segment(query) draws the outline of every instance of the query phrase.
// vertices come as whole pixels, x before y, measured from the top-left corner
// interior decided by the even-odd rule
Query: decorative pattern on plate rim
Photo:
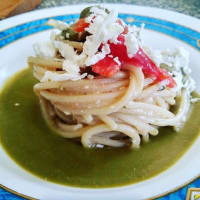
[[[186,200],[200,200],[200,188],[189,188],[187,193]]]
[[[143,23],[145,24],[145,28],[151,30],[162,33],[180,40],[188,44],[198,50],[200,50],[200,33],[187,27],[168,21],[160,19],[147,16],[139,15],[119,13],[119,17],[121,18],[129,24],[139,26]],[[47,20],[51,18],[67,22],[68,23],[73,22],[79,18],[79,14],[70,14],[66,15],[63,15],[45,18],[40,19],[32,21],[12,27],[11,27],[0,32],[0,49],[18,40],[33,34],[50,29],[52,28],[45,24]],[[160,197],[159,200],[181,199],[185,198],[187,191],[188,187],[198,187],[200,184],[200,178],[196,177],[178,188],[176,188],[172,191],[170,191],[156,198]],[[35,198],[28,197],[18,193],[0,184],[0,187],[7,191],[22,197],[30,199],[34,199]],[[190,185],[189,182],[193,182]],[[14,199],[14,194],[13,197]]]
[[[188,44],[197,49],[200,50],[200,49],[199,43],[200,33],[187,27],[171,22],[164,20],[159,19],[146,16],[137,15],[120,13],[119,16],[121,18],[129,24],[132,25],[141,26],[142,23],[144,23],[146,29],[154,30],[155,31],[166,34],[187,43]],[[45,18],[32,21],[9,28],[0,32],[0,48],[1,48],[17,40],[25,37],[32,34],[50,29],[51,29],[51,27],[45,24],[48,20],[50,18],[51,18],[67,22],[67,23],[74,22],[79,16],[79,14],[67,14],[69,15],[64,15]]]

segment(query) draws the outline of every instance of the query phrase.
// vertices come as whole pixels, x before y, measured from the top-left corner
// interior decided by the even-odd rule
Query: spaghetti
[[[34,87],[34,92],[38,95],[43,114],[49,125],[61,136],[67,138],[79,138],[84,147],[101,147],[105,146],[120,147],[128,145],[137,148],[140,146],[141,140],[148,141],[150,135],[155,136],[159,133],[159,127],[164,126],[173,126],[177,129],[180,128],[186,119],[190,104],[190,92],[187,88],[173,89],[178,87],[173,85],[172,78],[161,70],[156,68],[151,73],[147,75],[150,70],[144,67],[151,65],[151,69],[155,65],[146,54],[143,54],[143,60],[150,60],[147,66],[143,61],[143,67],[138,67],[135,61],[140,59],[131,60],[127,57],[122,67],[122,59],[119,54],[116,61],[112,66],[114,53],[111,43],[109,49],[111,56],[104,55],[104,68],[106,63],[111,67],[103,71],[98,67],[102,59],[93,64],[88,64],[88,59],[91,55],[85,53],[84,45],[88,42],[87,38],[91,36],[92,32],[84,40],[80,38],[70,42],[70,38],[63,38],[63,29],[61,34],[54,37],[54,41],[63,43],[58,47],[54,42],[54,49],[56,52],[52,57],[38,56],[28,58],[29,65],[33,67],[33,75],[40,81]],[[93,16],[91,26],[95,25],[95,21],[102,12],[108,17],[112,12],[106,14],[105,10],[101,8],[96,8],[89,12]],[[73,50],[71,61],[67,61],[69,56],[65,53]],[[78,73],[73,73],[77,63],[79,63],[79,69]],[[109,71],[109,75],[104,73],[114,66],[115,71]],[[175,105],[179,108],[172,112],[171,107]],[[135,55],[143,53],[143,51],[139,49]],[[73,31],[84,26],[79,24]],[[83,31],[78,31],[78,36],[83,35]],[[120,21],[119,26],[127,27]],[[99,45],[97,51],[93,56],[96,56],[99,50]],[[124,27],[123,35],[127,34]],[[77,57],[82,57],[75,63]],[[84,59],[85,64],[80,64]],[[68,49],[64,53],[64,47]],[[79,20],[73,27],[77,26]],[[65,32],[69,33],[68,28]],[[65,65],[66,59],[68,66]],[[67,33],[66,37],[70,36]],[[87,29],[88,23],[85,27]],[[128,45],[126,48],[128,52]]]

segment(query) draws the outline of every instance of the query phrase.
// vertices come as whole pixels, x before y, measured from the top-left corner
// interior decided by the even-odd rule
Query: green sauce
[[[191,145],[198,136],[200,128],[200,102],[194,104],[189,118],[180,132],[176,133],[170,127],[161,128],[158,136],[150,138],[150,142],[141,145],[140,150],[132,150],[126,148],[84,149],[77,141],[62,138],[58,136],[51,131],[46,124],[41,114],[38,99],[33,92],[33,86],[36,82],[32,75],[31,69],[25,69],[8,81],[0,96],[0,140],[2,145],[8,154],[21,166],[33,174],[46,180],[55,182],[61,184],[80,187],[90,187],[94,188],[120,186],[141,181],[156,175],[168,168],[178,160]]]

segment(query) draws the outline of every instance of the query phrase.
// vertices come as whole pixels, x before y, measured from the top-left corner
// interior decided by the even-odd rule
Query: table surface
[[[147,6],[161,8],[166,9],[177,12],[192,16],[200,19],[200,0],[90,0],[92,1],[86,0],[43,0],[43,1],[37,9],[39,9],[58,6],[82,4],[85,3],[125,3],[134,5]],[[197,187],[200,188],[200,178],[199,178],[188,185],[177,191],[169,194],[164,197],[159,198],[158,200],[185,200],[188,189],[192,187],[193,188]],[[0,188],[0,200],[22,200],[24,199],[8,192],[5,190]]]
[[[147,6],[161,8],[170,10],[182,13],[188,15],[198,18],[200,18],[200,0],[43,0],[43,1],[37,9],[50,7],[68,5],[72,5],[87,3],[125,3],[134,5]]]

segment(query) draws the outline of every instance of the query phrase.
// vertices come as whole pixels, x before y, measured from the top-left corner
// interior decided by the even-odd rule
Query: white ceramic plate
[[[34,176],[21,168],[7,156],[3,149],[0,146],[0,184],[19,193],[33,198],[53,200],[80,200],[78,199],[87,200],[115,200],[126,199],[137,200],[151,198],[163,195],[182,186],[200,175],[200,161],[199,157],[200,151],[200,136],[192,146],[178,162],[167,170],[155,177],[139,183],[122,187],[106,189],[82,189],[63,186],[42,180]],[[137,26],[144,22],[147,28],[144,32],[144,40],[146,44],[158,48],[171,48],[179,46],[185,47],[191,53],[190,65],[193,71],[192,75],[197,82],[198,87],[197,89],[200,93],[200,78],[199,80],[200,69],[199,65],[200,49],[197,44],[197,40],[200,39],[200,33],[199,20],[191,17],[169,11],[147,7],[141,7],[128,5],[110,4],[105,6],[118,10],[124,20],[131,23],[134,17]],[[33,55],[32,44],[37,41],[47,40],[50,31],[44,24],[47,17],[59,16],[63,19],[70,21],[78,16],[77,13],[88,5],[83,5],[79,6],[70,6],[39,10],[7,19],[0,22],[0,47],[3,47],[0,51],[0,88],[6,79],[27,65],[26,62],[28,56]]]

